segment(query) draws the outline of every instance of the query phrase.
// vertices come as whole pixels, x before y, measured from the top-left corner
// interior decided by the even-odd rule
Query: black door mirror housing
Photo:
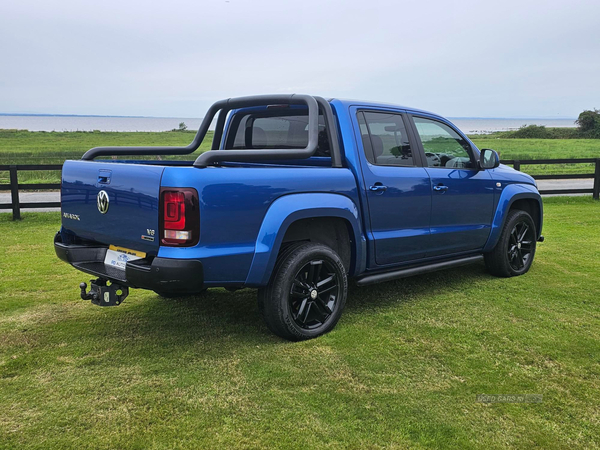
[[[498,153],[492,149],[483,149],[480,154],[479,165],[481,170],[498,168],[500,162]]]

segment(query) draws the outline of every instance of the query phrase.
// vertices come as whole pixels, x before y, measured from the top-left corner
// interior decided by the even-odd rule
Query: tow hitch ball
[[[128,287],[120,285],[116,283],[108,283],[106,279],[99,278],[95,280],[90,280],[90,291],[86,293],[87,285],[84,281],[79,285],[81,292],[81,298],[84,300],[91,300],[92,303],[99,306],[116,306],[123,302],[129,293]]]

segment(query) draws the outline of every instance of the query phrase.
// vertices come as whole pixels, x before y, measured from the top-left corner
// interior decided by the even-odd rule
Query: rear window
[[[289,111],[282,112],[274,111],[247,113],[238,113],[231,119],[231,126],[226,140],[225,149],[298,149],[305,148],[308,143],[308,114],[297,111],[293,112]],[[330,156],[330,149],[324,122],[324,117],[319,115],[319,143],[315,156]]]

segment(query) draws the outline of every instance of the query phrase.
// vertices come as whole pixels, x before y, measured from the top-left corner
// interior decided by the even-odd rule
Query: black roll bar
[[[321,97],[316,96],[314,97],[323,113],[325,122],[325,126],[328,136],[328,141],[330,146],[330,150],[332,167],[337,168],[343,167],[342,160],[342,154],[339,142],[339,137],[337,123],[334,117],[332,108],[329,102]]]
[[[308,142],[305,148],[301,149],[267,149],[245,150],[213,150],[205,152],[198,157],[194,163],[194,167],[203,168],[216,162],[227,161],[246,161],[286,159],[295,158],[301,159],[308,158],[314,154],[317,149],[318,143],[318,105],[316,101],[312,96],[304,95],[270,95],[268,96],[257,96],[237,98],[228,100],[222,110],[223,115],[227,114],[230,110],[247,107],[269,104],[306,104],[308,108]]]
[[[202,142],[215,115],[219,113],[211,150],[199,155],[193,164],[194,167],[203,168],[213,163],[224,161],[247,161],[289,159],[302,159],[311,157],[317,151],[319,126],[318,127],[319,106],[323,112],[330,145],[332,167],[342,167],[341,156],[337,129],[332,110],[331,105],[321,97],[313,97],[308,95],[293,94],[289,95],[265,95],[234,98],[218,101],[209,108],[193,140],[189,145],[181,147],[161,146],[98,147],[86,151],[81,160],[92,160],[98,156],[135,155],[178,155],[189,154],[197,150]],[[218,150],[221,140],[226,117],[231,110],[247,107],[269,105],[271,104],[306,104],[308,111],[308,142],[306,147],[302,149],[267,149],[245,150]]]

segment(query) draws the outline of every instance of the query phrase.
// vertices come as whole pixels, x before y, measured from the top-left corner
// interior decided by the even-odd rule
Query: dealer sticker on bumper
[[[117,247],[113,245],[110,245],[105,257],[104,264],[112,266],[124,270],[126,265],[127,261],[131,261],[141,259],[146,257],[146,253],[121,247]]]

